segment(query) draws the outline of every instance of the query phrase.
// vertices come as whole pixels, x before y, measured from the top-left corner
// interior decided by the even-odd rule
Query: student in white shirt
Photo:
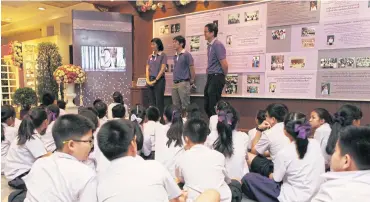
[[[125,117],[126,110],[124,106],[122,104],[118,104],[114,106],[111,111],[112,111],[112,120],[117,119],[124,119]]]
[[[276,155],[284,148],[289,144],[289,139],[285,136],[284,131],[284,125],[283,121],[288,113],[288,108],[283,104],[270,104],[266,109],[266,120],[256,128],[257,132],[252,142],[252,146],[251,153],[248,153],[248,158],[247,162],[251,169],[250,170],[251,172],[255,172],[267,177],[273,172],[274,162]],[[272,161],[266,158],[265,152],[268,152],[272,159]]]
[[[344,104],[346,105],[341,106],[339,110],[334,114],[334,118],[333,123],[331,127],[332,130],[329,137],[326,149],[327,154],[332,155],[334,152],[335,146],[338,139],[339,133],[344,127],[352,125],[356,126],[360,126],[361,122],[361,119],[363,115],[361,109],[358,107],[354,105],[348,104]]]
[[[215,108],[216,114],[211,116],[209,122],[209,127],[212,133],[212,131],[217,131],[218,115],[217,115],[220,110],[222,110],[228,106],[229,106],[229,103],[225,101],[221,100],[216,104]]]
[[[320,152],[320,145],[316,140],[308,138],[310,134],[311,127],[308,122],[304,114],[293,112],[288,115],[284,122],[284,132],[291,142],[281,150],[277,155],[274,164],[274,169],[268,178],[257,173],[248,173],[242,180],[243,185],[242,188],[243,192],[250,198],[254,200],[266,202],[280,201],[283,202],[293,202],[297,201],[302,202],[309,202],[318,189],[321,183],[320,176],[325,172],[324,159]]]
[[[52,129],[56,120],[59,116],[60,110],[59,112],[59,107],[56,105],[53,104],[46,107],[46,111],[48,115],[49,124],[44,135],[41,135],[41,139],[44,144],[45,147],[48,152],[53,152],[57,149],[56,148],[53,136],[52,135]]]
[[[27,193],[25,202],[50,201],[63,201],[96,202],[97,198],[96,193],[97,183],[95,171],[82,163],[81,162],[86,160],[93,146],[93,138],[92,134],[95,127],[91,121],[81,115],[67,114],[57,119],[54,125],[52,132],[58,152],[53,153],[50,157],[40,159],[35,162],[31,169],[30,173],[24,178],[27,188]]]
[[[30,113],[26,116],[24,118],[20,126],[18,133],[17,138],[15,138],[11,144],[6,157],[6,164],[4,170],[4,175],[8,181],[8,185],[14,188],[19,189],[24,189],[26,188],[22,177],[27,175],[33,164],[38,158],[43,157],[49,155],[45,148],[43,143],[41,140],[40,133],[47,129],[48,123],[48,119],[46,111],[40,107],[32,109]]]
[[[311,112],[309,121],[311,126],[314,131],[315,129],[314,137],[320,144],[321,149],[323,157],[324,157],[325,161],[326,168],[329,168],[330,162],[330,157],[331,156],[326,153],[326,148],[327,144],[331,131],[332,118],[330,114],[326,109],[320,108],[316,108]]]
[[[67,114],[65,110],[66,108],[66,102],[62,100],[59,100],[58,99],[57,104],[59,108],[59,112],[60,110],[59,116],[61,116]]]
[[[113,107],[117,105],[117,104],[121,104],[123,105],[125,109],[125,113],[124,117],[128,119],[128,108],[126,104],[124,103],[123,96],[120,92],[116,91],[117,92],[114,92],[112,97],[114,102],[109,105],[108,108],[108,119],[110,120],[114,119],[112,112]]]
[[[319,191],[316,196],[312,200],[312,202],[362,202],[369,201],[370,197],[370,134],[370,127],[362,127],[348,126],[340,133],[339,138],[336,144],[334,152],[331,159],[331,168],[333,172],[329,172],[322,175],[325,181],[321,186]]]
[[[159,123],[160,117],[160,112],[158,108],[151,106],[146,110],[146,115],[147,121],[144,125],[143,136],[144,134],[144,142],[142,152],[144,159],[154,159],[155,157],[155,143],[156,135],[159,130],[157,129],[162,127],[163,126]]]
[[[16,128],[12,127],[14,125],[15,121],[14,114],[15,112],[13,107],[9,105],[3,105],[1,108],[1,126],[2,130],[1,137],[1,172],[3,173],[6,162],[6,156],[7,154],[12,141],[14,140],[17,135],[18,131]]]
[[[221,194],[221,201],[226,202],[230,202],[232,198],[231,190],[228,185],[231,181],[227,174],[225,166],[225,158],[223,154],[217,151],[211,149],[204,145],[207,137],[210,132],[208,125],[202,119],[189,119],[185,125],[183,133],[185,144],[185,149],[188,149],[184,153],[178,160],[176,164],[176,176],[179,182],[185,182],[184,189],[188,189],[188,198],[192,200],[196,199],[201,193],[208,189],[215,189]]]
[[[263,123],[263,122],[266,118],[266,111],[264,110],[258,110],[255,120],[257,127],[259,127],[257,126]],[[254,138],[257,132],[257,128],[254,128],[248,131],[249,139],[250,140],[248,144],[248,151],[251,151],[252,145],[252,141]]]
[[[183,121],[181,115],[181,109],[173,105],[165,106],[163,118],[166,124],[162,128],[158,128],[158,133],[156,133],[155,144],[155,159],[164,165],[170,173],[174,179],[176,178],[175,173],[175,163],[178,158],[182,155],[185,150],[183,148],[183,139],[182,135],[183,129]]]
[[[202,118],[201,112],[198,105],[196,103],[192,103],[189,105],[188,106],[186,110],[186,118],[183,119],[183,122],[186,123],[186,121],[191,119],[194,118]]]
[[[94,107],[98,113],[99,121],[99,125],[101,126],[107,122],[108,120],[106,116],[107,114],[107,104],[102,101],[99,101],[94,103]]]
[[[150,160],[145,161],[142,159],[135,158],[137,154],[136,136],[134,132],[135,128],[131,122],[126,120],[114,120],[106,123],[100,130],[98,134],[98,144],[102,152],[111,163],[108,169],[103,173],[99,173],[98,180],[97,196],[99,202],[119,202],[123,201],[138,202],[142,202],[146,201],[157,202],[169,201],[173,202],[178,201],[182,194],[180,189],[170,174],[163,165],[156,161]]]
[[[207,141],[208,146],[223,154],[225,157],[226,170],[230,178],[235,179],[240,181],[245,174],[249,172],[248,165],[246,164],[245,157],[248,153],[247,149],[249,138],[247,134],[236,130],[237,125],[239,120],[239,116],[233,107],[229,105],[218,112],[218,118],[217,131],[212,131],[210,135],[207,137]]]
[[[137,122],[139,125],[142,131],[143,131],[143,126],[145,121],[146,115],[146,108],[141,105],[136,104],[138,105],[134,106],[136,107],[132,109],[130,113],[130,120],[133,121],[137,121]]]

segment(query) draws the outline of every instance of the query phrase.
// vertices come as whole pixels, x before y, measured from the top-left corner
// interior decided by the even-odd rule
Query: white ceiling
[[[72,10],[95,10],[94,6],[89,3],[84,3],[80,1],[52,1],[17,1],[1,0],[1,18],[2,24],[1,35],[4,37],[14,34],[19,33],[26,32],[30,30],[40,29],[43,26],[47,25],[51,25],[57,22],[66,23],[71,23],[71,16]],[[41,7],[46,9],[44,11],[37,9]]]

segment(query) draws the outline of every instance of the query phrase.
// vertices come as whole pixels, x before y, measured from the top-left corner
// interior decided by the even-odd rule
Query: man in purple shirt
[[[225,83],[225,76],[228,72],[228,64],[226,58],[226,50],[224,45],[216,38],[218,33],[218,27],[213,23],[208,23],[204,28],[204,35],[206,40],[208,41],[207,46],[207,55],[208,59],[207,68],[207,82],[204,90],[205,104],[205,111],[209,117],[216,114],[215,109],[216,103],[220,100],[221,96]]]
[[[173,58],[174,62],[173,79],[174,84],[172,90],[172,103],[178,107],[181,107],[184,112],[190,103],[190,93],[191,87],[194,83],[195,76],[194,67],[194,62],[192,56],[189,52],[184,49],[186,44],[186,39],[182,36],[176,36],[173,40],[173,46],[176,52],[175,56]]]

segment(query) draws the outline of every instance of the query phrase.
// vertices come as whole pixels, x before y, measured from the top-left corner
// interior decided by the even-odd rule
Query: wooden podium
[[[138,104],[143,106],[147,108],[148,106],[149,108],[149,95],[147,87],[136,87],[136,86],[131,88],[131,106],[136,106]]]

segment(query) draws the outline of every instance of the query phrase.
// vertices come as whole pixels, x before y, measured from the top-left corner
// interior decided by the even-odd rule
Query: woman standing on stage
[[[153,53],[149,56],[146,67],[146,81],[148,86],[149,92],[149,101],[151,106],[155,106],[159,109],[162,117],[164,107],[164,98],[165,86],[166,82],[164,73],[166,68],[167,62],[167,57],[163,50],[164,50],[162,41],[158,38],[153,38],[151,41],[151,46]]]

